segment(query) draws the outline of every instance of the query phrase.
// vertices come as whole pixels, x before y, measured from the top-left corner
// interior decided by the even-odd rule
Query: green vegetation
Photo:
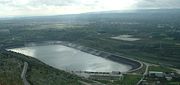
[[[23,83],[20,77],[22,69],[23,62],[13,57],[9,58],[7,58],[11,56],[7,56],[1,53],[0,54],[0,85],[23,85]]]
[[[179,85],[180,83],[180,82],[168,82],[168,85]]]
[[[169,68],[161,66],[149,66],[149,69],[147,70],[152,71],[165,72],[175,72],[175,71]]]
[[[137,84],[137,83],[141,78],[143,76],[139,75],[125,75],[124,79],[125,80],[118,82],[115,83],[120,83],[120,85],[133,85]]]
[[[126,74],[126,76],[125,74],[123,80],[96,80],[98,81],[108,85],[136,85],[141,78],[143,76],[139,75]]]

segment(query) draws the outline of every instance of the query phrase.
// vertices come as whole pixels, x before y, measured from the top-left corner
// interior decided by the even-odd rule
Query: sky
[[[150,8],[156,9],[175,8],[180,8],[180,0],[0,0],[0,17],[4,17],[21,16],[38,16],[53,15],[72,14],[76,14],[90,12],[102,11],[121,10],[127,10],[146,9],[152,9]]]

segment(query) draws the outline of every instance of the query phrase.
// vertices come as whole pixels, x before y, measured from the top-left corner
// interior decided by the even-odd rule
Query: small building
[[[89,75],[90,80],[91,79],[104,80],[122,80],[123,78],[123,74],[121,72],[117,71],[113,71],[111,72],[94,72]]]
[[[172,72],[165,72],[165,76],[166,80],[170,81],[174,78],[172,77],[175,77],[175,74]]]
[[[169,76],[170,77],[165,77],[167,81],[171,81],[173,78]]]
[[[153,71],[149,71],[149,76],[152,77],[157,77],[161,78],[165,77],[165,74],[162,72]]]
[[[112,70],[111,75],[120,75],[122,73],[119,71],[113,71]]]

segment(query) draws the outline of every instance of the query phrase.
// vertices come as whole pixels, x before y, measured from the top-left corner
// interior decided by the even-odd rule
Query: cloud
[[[95,9],[95,6],[97,2],[97,0],[0,0],[0,17],[3,16],[24,16],[47,15],[65,14],[71,14],[86,12],[91,11]]]
[[[139,3],[137,5],[138,8],[180,8],[180,0],[139,0]]]
[[[29,4],[29,5],[36,6],[41,5],[54,6],[69,6],[74,4],[77,3],[77,0],[31,0]]]
[[[71,14],[96,11],[117,10],[128,9],[147,8],[180,8],[180,0],[0,0],[0,17],[5,16],[25,16],[48,15],[67,14]]]

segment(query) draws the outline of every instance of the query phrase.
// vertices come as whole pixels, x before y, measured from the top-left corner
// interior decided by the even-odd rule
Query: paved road
[[[144,74],[143,73],[144,76],[148,74],[148,70],[150,65],[145,63],[146,67]]]
[[[180,73],[180,69],[174,68],[170,68],[174,70],[178,73],[179,75]]]
[[[26,62],[24,62],[24,65],[23,70],[21,74],[21,77],[23,81],[24,85],[30,85],[30,84],[26,79],[26,74],[28,67],[28,63]]]
[[[143,64],[146,65],[146,68],[142,78],[141,79],[137,84],[137,85],[141,85],[139,84],[143,81],[145,77],[148,73],[148,69],[150,65],[146,63]]]

